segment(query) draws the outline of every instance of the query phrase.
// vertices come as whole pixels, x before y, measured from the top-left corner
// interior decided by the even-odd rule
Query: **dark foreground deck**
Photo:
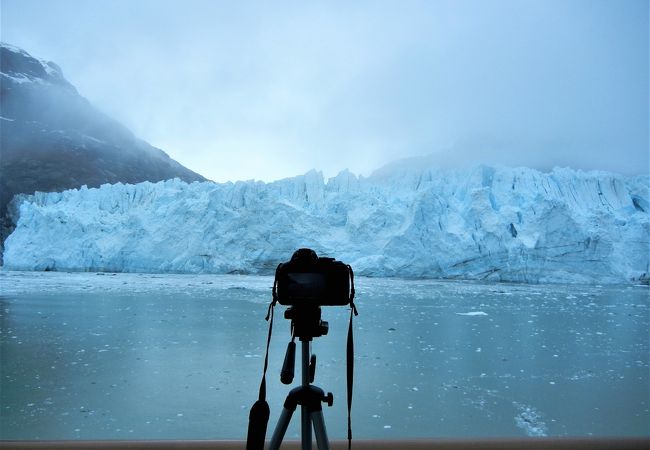
[[[535,450],[621,450],[650,449],[650,437],[646,438],[614,438],[610,439],[566,438],[501,439],[451,439],[429,440],[355,440],[352,444],[353,450],[422,450],[427,449],[446,450],[475,449],[500,450],[512,450],[516,449]],[[147,450],[212,449],[216,450],[237,449],[245,449],[245,441],[175,441],[171,440],[161,441],[119,441],[0,441],[0,449],[65,449],[86,450],[101,449],[130,450],[142,449]],[[331,441],[331,450],[347,450],[347,441]],[[285,449],[300,449],[300,441],[288,441],[281,447]],[[317,448],[314,442],[313,448]]]

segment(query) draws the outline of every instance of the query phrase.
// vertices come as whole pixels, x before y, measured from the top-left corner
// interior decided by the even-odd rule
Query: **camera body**
[[[319,257],[312,249],[302,248],[294,252],[290,261],[280,264],[276,270],[275,278],[277,299],[280,304],[291,306],[341,306],[348,305],[351,300],[350,282],[351,278],[351,270],[349,266],[333,258]]]

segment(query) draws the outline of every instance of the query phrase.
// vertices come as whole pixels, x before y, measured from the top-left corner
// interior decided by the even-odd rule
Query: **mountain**
[[[532,169],[482,166],[461,170],[446,170],[402,163],[382,169],[366,179],[345,171],[326,181],[318,171],[276,182],[198,183],[187,184],[178,180],[132,185],[119,184],[25,197],[20,206],[17,228],[6,241],[5,266],[12,269],[151,272],[272,273],[279,262],[286,261],[298,247],[311,247],[321,256],[333,256],[351,265],[359,275],[488,280],[522,282],[613,283],[648,282],[650,233],[649,176],[626,177],[606,172],[585,172],[565,168],[543,173]]]
[[[177,177],[188,182],[205,180],[202,176],[184,167],[162,151],[137,138],[125,127],[96,109],[65,79],[61,70],[56,64],[35,58],[19,48],[2,43],[0,49],[0,212],[3,221],[2,240],[13,227],[6,207],[16,194],[25,193],[60,191],[85,185],[93,187],[106,183],[137,183],[145,181],[158,181]]]

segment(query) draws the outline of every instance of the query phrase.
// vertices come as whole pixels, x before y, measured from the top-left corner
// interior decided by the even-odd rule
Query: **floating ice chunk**
[[[457,315],[468,316],[487,316],[488,314],[482,311],[473,311],[469,312],[461,313],[456,313]]]
[[[542,415],[534,408],[526,405],[522,405],[514,401],[514,406],[518,408],[519,412],[515,417],[515,422],[518,427],[524,430],[525,434],[529,436],[540,437],[547,436],[547,428],[545,423],[542,419]]]

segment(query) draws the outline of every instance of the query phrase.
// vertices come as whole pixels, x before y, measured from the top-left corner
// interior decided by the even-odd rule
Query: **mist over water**
[[[379,438],[469,436],[647,436],[649,386],[648,287],[625,286],[525,285],[359,278],[357,282],[357,303],[360,314],[355,320],[355,375],[353,429],[355,438]],[[0,439],[160,439],[165,438],[244,439],[249,409],[256,399],[262,370],[267,324],[264,320],[272,283],[271,277],[240,276],[34,273],[0,272]],[[318,358],[315,384],[334,393],[334,407],[323,409],[330,438],[343,439],[346,432],[345,381],[345,342],[349,309],[325,306],[322,317],[330,323],[329,335],[314,340],[311,348]],[[268,372],[269,437],[289,388],[278,380],[289,334],[289,322],[282,318],[283,307],[277,306]],[[298,419],[289,428],[287,438],[299,437]]]

